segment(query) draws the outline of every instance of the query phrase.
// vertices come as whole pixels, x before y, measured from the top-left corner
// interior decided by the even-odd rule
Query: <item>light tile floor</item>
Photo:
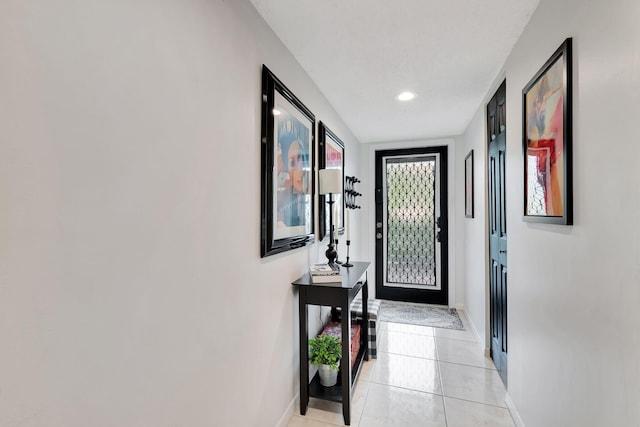
[[[415,426],[456,427],[484,426],[491,427],[515,427],[514,421],[504,401],[506,392],[492,361],[483,355],[483,349],[469,329],[464,313],[460,312],[466,331],[461,331],[393,323],[381,322],[378,329],[378,358],[364,363],[356,386],[352,402],[351,426],[364,427],[411,427]],[[287,427],[321,427],[344,426],[341,404],[311,398],[306,415],[300,417],[298,408]]]

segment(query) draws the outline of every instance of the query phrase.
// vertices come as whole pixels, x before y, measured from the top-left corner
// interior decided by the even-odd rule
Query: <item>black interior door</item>
[[[504,383],[507,384],[507,269],[506,193],[505,171],[506,153],[506,80],[501,85],[487,106],[488,154],[489,189],[490,275],[490,315],[491,337],[491,356]]]
[[[447,147],[425,147],[412,149],[385,150],[376,152],[376,225],[374,230],[376,238],[376,298],[384,299],[447,305],[448,301],[447,254]]]

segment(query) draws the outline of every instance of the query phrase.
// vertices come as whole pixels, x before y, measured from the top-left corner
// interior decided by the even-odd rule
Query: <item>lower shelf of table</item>
[[[319,379],[319,375],[317,372],[309,385],[309,396],[325,400],[337,402],[343,402],[343,388],[341,382],[341,376],[342,372],[339,372],[338,377],[338,381],[335,386],[330,387],[326,387],[321,384]],[[359,352],[353,369],[352,370],[352,380],[351,378],[352,389],[355,384],[367,352],[369,351],[362,347]]]

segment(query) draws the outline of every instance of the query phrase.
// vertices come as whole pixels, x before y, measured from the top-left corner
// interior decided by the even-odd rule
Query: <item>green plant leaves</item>
[[[339,338],[328,335],[321,335],[308,341],[311,347],[310,354],[310,362],[314,365],[319,365],[323,364],[328,365],[333,369],[337,371],[338,369],[338,361],[340,360],[342,352],[342,347]]]

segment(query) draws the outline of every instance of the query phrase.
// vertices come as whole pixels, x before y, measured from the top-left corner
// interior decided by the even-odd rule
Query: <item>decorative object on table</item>
[[[337,382],[337,375],[342,352],[342,347],[339,338],[329,335],[321,335],[317,337],[309,340],[310,350],[309,360],[311,364],[318,366],[318,369],[321,385],[328,387],[334,386]]]
[[[381,306],[378,318],[381,321],[427,326],[451,329],[464,330],[464,326],[457,312],[454,308],[446,308],[434,307],[422,304],[383,300]]]
[[[340,275],[340,268],[337,264],[321,263],[313,264],[309,267],[309,271],[312,276],[323,276]]]
[[[312,276],[311,280],[313,284],[328,284],[332,283],[339,284],[342,282],[343,276],[341,275],[335,275],[331,276]]]
[[[524,221],[568,225],[573,224],[572,181],[572,39],[568,37],[523,89],[523,143],[524,165]]]
[[[261,257],[265,257],[311,244],[314,240],[314,173],[314,164],[313,160],[315,131],[315,117],[294,94],[263,65],[262,78],[262,110],[261,173],[262,177],[261,192]]]
[[[310,266],[309,271],[311,278],[312,283],[337,283],[342,282],[342,276],[340,273],[340,266],[334,263],[333,264],[325,263],[323,264],[314,264]]]
[[[318,125],[318,138],[319,154],[318,167],[320,170],[325,169],[339,169],[341,172],[341,182],[344,182],[344,144],[321,120]],[[345,225],[344,198],[342,191],[338,194],[334,194],[333,215],[333,221],[335,228],[334,237],[343,234],[345,230]],[[319,200],[320,209],[318,210],[319,228],[318,235],[320,241],[330,234],[330,227],[329,218],[330,216],[329,207],[326,203],[327,199],[326,195],[320,193]]]
[[[311,280],[313,284],[330,283],[341,283],[343,280],[343,275],[339,274],[325,275],[317,275],[311,274]],[[336,265],[337,267],[337,264],[333,264]]]
[[[356,197],[363,195],[355,190],[355,184],[362,182],[354,176],[347,176],[345,179],[345,203],[347,220],[346,231],[346,244],[347,246],[346,263],[342,264],[346,267],[350,267],[353,265],[349,262],[350,254],[349,255],[351,242],[350,237],[350,231],[351,227],[350,222],[350,210],[356,209],[360,209],[360,206],[356,204]]]
[[[339,169],[319,169],[319,194],[329,196],[327,203],[329,206],[329,241],[328,248],[325,253],[329,263],[334,263],[337,256],[337,253],[335,247],[335,238],[334,236],[335,226],[333,222],[333,206],[334,202],[333,198],[334,194],[342,194],[342,171]]]
[[[465,218],[474,218],[474,188],[473,165],[473,150],[471,150],[465,158],[464,168],[465,174]]]

